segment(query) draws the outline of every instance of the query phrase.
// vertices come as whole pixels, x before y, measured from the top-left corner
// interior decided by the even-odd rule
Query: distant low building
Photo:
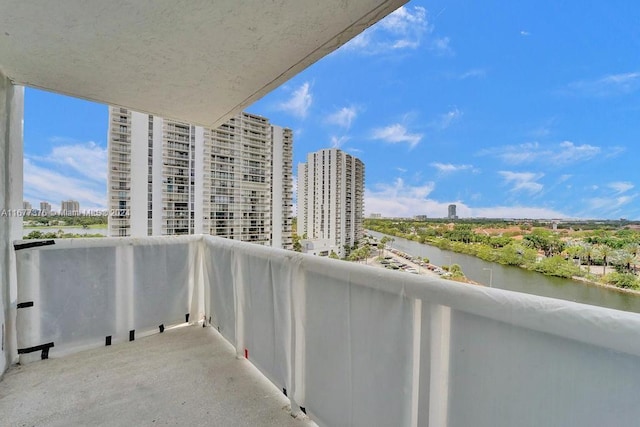
[[[382,214],[380,213],[371,213],[370,216],[370,218],[374,219],[378,219],[382,218]]]
[[[413,218],[418,221],[423,221],[427,220],[427,215],[417,215]]]
[[[341,248],[330,240],[328,239],[304,239],[300,241],[303,253],[319,256],[328,256],[335,251],[336,255],[340,253],[342,248]]]

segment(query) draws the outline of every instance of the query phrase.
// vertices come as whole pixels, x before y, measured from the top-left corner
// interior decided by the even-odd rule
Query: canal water
[[[567,279],[549,276],[512,266],[506,266],[496,263],[488,262],[476,257],[440,249],[436,247],[394,236],[389,236],[396,240],[386,245],[412,255],[422,257],[428,257],[432,264],[441,265],[458,264],[469,279],[487,285],[491,282],[493,287],[594,305],[640,313],[640,295],[621,292],[593,285],[586,284]],[[383,238],[384,234],[368,230],[367,232],[378,239]]]

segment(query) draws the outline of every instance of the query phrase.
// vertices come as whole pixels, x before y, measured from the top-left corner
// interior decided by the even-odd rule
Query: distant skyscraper
[[[66,215],[68,216],[79,215],[79,209],[80,211],[79,203],[78,201],[70,200],[66,201],[62,201],[61,204],[61,208],[60,215]]]
[[[109,218],[109,232],[111,236],[131,236],[197,234],[203,233],[290,249],[292,248],[292,130],[271,125],[266,118],[246,113],[240,113],[215,130],[132,111],[117,107],[110,107],[109,156],[109,206],[112,214]]]
[[[32,206],[31,203],[27,201],[23,201],[23,209],[27,211],[31,211],[32,210]]]
[[[298,234],[307,235],[308,239],[326,242],[324,254],[330,249],[340,256],[346,255],[345,246],[352,247],[363,235],[364,200],[363,202],[365,168],[362,161],[337,149],[324,149],[307,155],[307,163],[298,164]]]
[[[45,215],[49,215],[51,212],[51,206],[48,202],[42,201],[40,203],[40,210],[41,214]]]
[[[450,204],[448,207],[448,219],[457,219],[456,206],[455,204]]]

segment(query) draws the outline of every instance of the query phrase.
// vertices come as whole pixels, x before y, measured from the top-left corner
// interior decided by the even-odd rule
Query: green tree
[[[632,253],[625,250],[623,250],[619,253],[619,257],[618,260],[625,272],[631,272],[632,270],[632,265],[635,264],[636,258]]]
[[[43,239],[44,237],[43,233],[41,231],[37,230],[34,230],[32,231],[23,238],[26,239]]]
[[[559,237],[548,230],[542,229],[536,229],[531,233],[523,237],[523,241],[531,247],[543,251],[546,257],[559,254],[564,250],[565,244],[559,238]]]
[[[294,233],[293,235],[292,233],[293,246],[293,250],[297,252],[302,252],[302,246],[300,242],[300,236]]]
[[[587,264],[589,268],[592,264],[593,258],[596,252],[595,248],[592,244],[586,243],[585,242],[582,246],[581,256],[585,258],[586,258]]]
[[[597,251],[600,257],[602,258],[603,262],[603,275],[606,274],[606,269],[608,265],[608,257],[613,253],[613,249],[607,245],[603,244],[599,244],[597,247]]]
[[[534,270],[547,275],[551,275],[561,277],[570,278],[574,276],[579,276],[581,272],[579,267],[571,262],[566,260],[562,256],[556,255],[554,256],[545,258],[534,265]]]

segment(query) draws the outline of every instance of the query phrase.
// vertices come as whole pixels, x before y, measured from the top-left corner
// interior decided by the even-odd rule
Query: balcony
[[[17,340],[21,364],[44,358],[56,359],[13,367],[5,376],[0,412],[13,414],[17,423],[36,423],[52,410],[51,419],[63,424],[108,417],[114,413],[131,418],[130,424],[149,423],[152,416],[182,424],[230,417],[261,399],[266,406],[242,412],[247,424],[266,425],[256,414],[284,413],[288,426],[309,421],[292,419],[277,398],[288,398],[295,415],[301,406],[318,425],[543,426],[634,425],[640,413],[636,400],[640,389],[640,317],[636,314],[373,268],[208,236],[52,240],[45,246],[16,244],[18,287]],[[244,357],[272,382],[271,391],[251,376],[252,369]],[[76,400],[86,402],[87,410],[67,410]],[[187,320],[192,326],[168,329]]]

